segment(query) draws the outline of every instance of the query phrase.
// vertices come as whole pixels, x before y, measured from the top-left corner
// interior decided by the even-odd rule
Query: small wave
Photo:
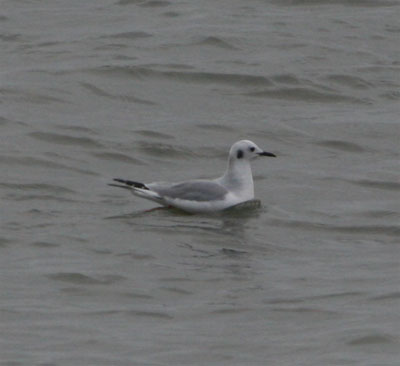
[[[152,255],[148,254],[144,254],[131,251],[127,252],[121,253],[116,256],[121,257],[126,257],[135,260],[143,260],[148,261],[156,258]]]
[[[359,7],[379,7],[398,6],[398,2],[389,0],[383,0],[379,1],[371,0],[284,0],[283,3],[296,6],[308,5],[306,6],[313,5],[332,5],[337,4],[346,6]],[[282,4],[282,2],[278,3]]]
[[[137,66],[102,66],[104,67],[95,68],[87,71],[96,73],[107,74],[111,76],[132,77],[140,79],[151,78],[163,78],[182,82],[199,83],[205,83],[224,84],[236,86],[273,86],[273,82],[266,77],[257,75],[245,74],[219,73],[205,72],[171,71],[162,71],[147,67]]]
[[[97,132],[90,128],[82,126],[66,125],[57,125],[59,126],[54,126],[57,127],[59,129],[77,132],[80,133],[90,134],[93,135],[97,135]]]
[[[0,34],[0,40],[4,42],[17,42],[21,41],[22,36],[20,35],[22,34],[15,33],[13,34]]]
[[[0,94],[4,96],[5,98],[9,97],[10,99],[15,100],[19,102],[23,101],[24,102],[36,104],[45,104],[57,102],[58,103],[68,103],[64,100],[50,95],[41,94],[36,91],[21,90],[12,88],[0,88]]]
[[[172,139],[176,138],[172,135],[150,130],[136,130],[135,133],[136,134],[147,137],[161,139]]]
[[[115,4],[124,6],[127,5],[135,5],[143,7],[148,7],[153,8],[170,6],[168,5],[172,4],[168,1],[162,0],[120,0]]]
[[[142,7],[150,7],[154,8],[159,7],[165,7],[170,5],[172,4],[168,1],[162,0],[150,0],[148,1],[141,1],[141,2],[137,4]]]
[[[379,96],[382,98],[391,101],[396,101],[400,100],[400,91],[398,90],[394,90],[383,93]]]
[[[385,295],[376,296],[372,298],[371,299],[375,301],[384,301],[393,300],[397,301],[400,300],[400,292],[391,292],[393,293],[383,294]]]
[[[399,342],[397,338],[390,335],[382,334],[378,333],[374,333],[369,335],[358,337],[351,340],[347,343],[351,346],[364,346],[362,345],[368,346],[376,344],[378,345],[387,344],[394,344],[394,343],[398,344]]]
[[[47,193],[64,194],[68,194],[75,193],[75,191],[65,187],[57,185],[40,183],[30,183],[26,184],[10,183],[0,183],[0,187],[16,190],[21,190],[25,192],[38,191],[42,191]]]
[[[120,0],[115,4],[120,5],[135,5],[139,4],[143,2],[143,0]]]
[[[395,237],[400,235],[400,226],[392,225],[354,225],[352,226],[333,226],[329,228],[329,230],[352,234],[374,234],[385,235]]]
[[[352,142],[349,142],[337,140],[323,140],[325,141],[316,142],[317,145],[323,146],[328,148],[332,148],[338,150],[349,152],[360,153],[362,153],[366,151],[366,149],[359,145]]]
[[[373,84],[370,83],[359,77],[351,76],[352,75],[338,74],[333,74],[335,75],[330,75],[326,78],[330,81],[346,86],[356,89],[365,89],[372,88]]]
[[[107,38],[124,39],[134,40],[136,39],[147,38],[152,37],[152,35],[148,33],[140,31],[135,31],[131,32],[125,32],[113,34],[101,37],[103,38]]]
[[[125,292],[121,294],[123,296],[130,299],[141,299],[150,300],[154,299],[154,297],[148,294],[140,292],[133,291],[131,292]]]
[[[0,126],[8,125],[11,124],[11,121],[8,119],[4,117],[0,116]]]
[[[155,69],[158,68],[165,69],[180,70],[178,71],[189,70],[194,70],[195,68],[196,67],[187,64],[177,63],[167,63],[163,64],[152,64],[147,66]]]
[[[261,91],[246,93],[246,95],[253,97],[265,97],[275,99],[289,100],[290,101],[294,100],[308,102],[331,103],[347,103],[366,104],[370,103],[366,100],[340,94],[328,92],[323,92],[310,89],[303,87],[298,87],[296,88],[286,88],[272,89]]]
[[[301,82],[295,75],[289,74],[279,74],[271,77],[272,81],[283,84],[299,85]]]
[[[137,159],[131,157],[127,155],[120,153],[116,153],[104,152],[102,153],[95,153],[94,155],[99,158],[103,160],[117,161],[120,162],[138,165],[143,165],[144,163]]]
[[[56,46],[62,44],[61,42],[40,42],[42,43],[38,43],[37,42],[36,47],[43,47],[43,48],[47,47],[51,47]]]
[[[357,234],[363,235],[368,234],[385,235],[393,237],[400,235],[400,226],[394,225],[330,225],[326,223],[316,222],[312,222],[297,220],[292,220],[272,219],[271,222],[273,225],[287,227],[296,228],[305,230],[322,231],[330,231],[342,233],[358,235]]]
[[[168,314],[164,312],[153,311],[139,310],[103,310],[99,311],[91,311],[87,313],[86,314],[86,315],[98,317],[98,316],[102,317],[107,316],[131,316],[140,317],[153,318],[156,320],[163,320],[161,319],[168,320],[173,319],[173,317]]]
[[[177,17],[181,15],[179,12],[173,11],[168,11],[163,14],[163,15],[167,17],[171,17],[172,18]]]
[[[131,310],[129,311],[125,311],[124,314],[131,315],[131,316],[140,317],[153,318],[158,320],[160,319],[169,320],[174,319],[173,316],[163,312],[147,311]]]
[[[384,219],[397,218],[400,220],[400,213],[396,211],[384,210],[366,210],[359,213],[357,214],[360,216],[368,218],[380,219]]]
[[[345,298],[361,296],[364,292],[350,291],[348,292],[337,292],[324,294],[320,295],[300,297],[294,298],[279,298],[271,300],[266,302],[267,304],[276,305],[288,305],[301,303],[308,302],[314,302],[318,300],[323,300],[335,298]]]
[[[162,287],[162,290],[173,294],[182,295],[193,295],[194,293],[193,291],[189,291],[178,287]]]
[[[1,155],[0,158],[0,164],[2,163],[8,165],[13,165],[32,166],[50,168],[65,168],[66,166],[62,164],[56,163],[55,162],[43,159],[28,157],[20,157]]]
[[[19,195],[13,194],[8,194],[6,197],[7,199],[15,201],[34,201],[39,200],[43,202],[44,201],[55,201],[59,202],[68,203],[76,202],[75,200],[66,198],[59,195],[53,194],[22,194],[24,195],[18,194]]]
[[[82,82],[81,81],[80,85],[94,94],[94,95],[102,97],[111,97],[111,95],[100,88],[88,83]]]
[[[90,138],[86,137],[77,137],[68,135],[46,132],[33,132],[28,134],[35,139],[51,143],[62,145],[71,145],[92,148],[99,148],[103,146],[96,141]]]
[[[158,157],[165,157],[167,156],[177,158],[182,158],[196,155],[192,151],[183,147],[179,146],[175,144],[172,145],[158,142],[154,142],[156,143],[145,141],[141,141],[139,144],[140,151],[141,150],[147,154]]]
[[[232,132],[236,130],[233,127],[225,125],[219,124],[215,124],[199,123],[201,124],[196,124],[196,127],[203,129],[213,131],[224,132]]]
[[[31,245],[38,248],[53,248],[58,247],[61,245],[52,242],[46,241],[36,241],[29,244]]]
[[[99,278],[95,278],[90,276],[79,273],[73,272],[61,272],[59,273],[49,274],[45,276],[52,280],[57,281],[66,282],[74,284],[89,285],[107,285],[122,281],[125,277],[113,275],[108,275],[100,276]]]
[[[358,185],[365,187],[372,188],[387,190],[392,190],[396,191],[400,190],[400,182],[386,181],[378,181],[363,179],[355,181],[349,181],[350,183]]]
[[[114,95],[109,93],[98,87],[91,84],[82,82],[81,85],[82,86],[93,94],[97,96],[104,97],[115,100],[117,100],[125,102],[142,104],[151,105],[157,105],[154,102],[142,99],[129,95]]]
[[[237,47],[236,47],[232,45],[228,42],[221,39],[217,37],[211,36],[204,38],[203,40],[196,43],[195,44],[195,45],[206,46],[210,46],[219,48],[227,50],[237,50]]]
[[[13,241],[7,238],[1,237],[0,238],[0,248],[6,247],[7,246],[11,243],[13,242]]]
[[[274,308],[273,311],[278,312],[295,313],[304,314],[308,316],[321,316],[325,317],[328,315],[333,316],[338,314],[334,311],[317,308],[309,307],[287,307],[283,308],[281,307],[279,308]]]
[[[20,157],[1,155],[0,158],[0,164],[8,165],[10,166],[19,165],[27,167],[42,167],[48,169],[58,169],[67,170],[80,173],[85,175],[98,176],[98,174],[94,172],[90,171],[86,169],[81,169],[72,167],[45,159],[28,157]]]
[[[211,316],[213,314],[223,315],[226,314],[230,315],[231,314],[239,314],[252,311],[252,309],[250,308],[245,308],[231,307],[227,307],[225,308],[221,308],[210,312]]]

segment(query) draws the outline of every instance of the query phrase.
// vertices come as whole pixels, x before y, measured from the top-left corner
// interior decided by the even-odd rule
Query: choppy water
[[[0,365],[377,365],[399,365],[400,159],[399,97],[400,75],[399,0],[182,1],[134,0],[60,1],[4,0],[0,10],[0,139],[1,194],[0,285]],[[230,143],[244,137],[279,156],[254,163],[256,191],[262,207],[208,217],[163,210],[144,213],[154,205],[106,185],[114,176],[147,181],[217,176],[223,171]]]

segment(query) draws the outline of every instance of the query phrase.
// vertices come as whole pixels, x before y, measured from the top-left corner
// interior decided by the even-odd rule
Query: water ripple
[[[169,144],[157,142],[144,141],[140,141],[138,144],[140,150],[149,155],[157,157],[173,157],[174,159],[181,158],[179,159],[185,158],[189,156],[195,156],[192,150],[185,147],[174,144]]]
[[[376,345],[391,344],[398,344],[399,342],[398,338],[395,337],[390,335],[378,333],[373,333],[368,335],[355,338],[347,342],[350,346],[368,346],[376,344]]]
[[[165,7],[170,5],[172,4],[168,1],[162,0],[145,0],[138,3],[139,6],[144,7],[152,7],[150,8]]]
[[[362,153],[366,151],[367,151],[367,149],[355,143],[339,140],[323,140],[315,143],[318,145],[343,151],[357,153]]]
[[[115,161],[120,162],[138,165],[143,165],[144,163],[138,159],[132,157],[125,154],[112,152],[102,152],[100,153],[94,153],[95,156],[103,160]]]
[[[305,102],[324,103],[340,103],[363,104],[368,104],[371,102],[366,99],[362,99],[342,94],[335,93],[331,92],[325,92],[319,91],[304,87],[291,88],[283,87],[284,88],[270,89],[266,90],[247,93],[245,95],[256,97],[260,97],[276,99],[289,100],[301,101]]]
[[[350,183],[358,185],[365,187],[378,189],[389,190],[399,191],[400,189],[400,182],[390,181],[379,181],[364,179],[359,179],[361,180],[353,181],[349,181]]]
[[[347,86],[356,89],[364,89],[373,88],[374,86],[372,83],[368,82],[362,78],[350,75],[344,74],[332,74],[327,77],[328,81],[332,81],[337,83],[341,85]]]
[[[135,130],[135,134],[137,134],[145,137],[159,139],[175,139],[175,136],[172,134],[161,133],[161,132],[150,130]]]
[[[57,281],[70,283],[80,285],[110,285],[125,279],[124,277],[115,275],[104,275],[97,278],[80,273],[70,272],[61,272],[59,273],[49,274],[45,276],[52,280]]]
[[[199,46],[197,45],[204,46],[210,46],[228,50],[237,50],[237,47],[233,46],[229,42],[225,41],[220,38],[214,36],[210,36],[203,39],[203,40],[196,43],[193,45]]]
[[[110,99],[118,100],[131,103],[136,103],[150,105],[156,105],[156,103],[129,95],[114,95],[105,91],[102,89],[89,83],[82,82],[81,85],[82,86],[86,89],[92,93],[97,96],[104,97],[106,97]]]
[[[69,135],[47,132],[33,132],[28,134],[35,139],[51,143],[62,145],[69,145],[85,147],[92,148],[99,148],[103,146],[99,143],[91,138],[85,137],[78,137]]]
[[[397,1],[385,0],[380,1],[368,0],[284,0],[283,3],[292,5],[297,6],[308,6],[313,5],[317,6],[324,5],[332,5],[337,4],[354,7],[384,7],[397,6],[399,5]],[[278,2],[281,4],[283,2]]]
[[[400,235],[400,226],[396,225],[331,225],[326,223],[316,222],[303,221],[299,220],[290,220],[272,219],[271,221],[272,225],[280,226],[303,229],[303,230],[324,231],[332,231],[341,233],[354,234],[362,234],[360,235],[370,234],[385,235],[395,237]]]
[[[0,95],[7,99],[13,100],[19,102],[24,102],[38,104],[61,103],[67,103],[66,100],[55,97],[52,95],[39,93],[37,90],[33,91],[26,90],[22,90],[15,88],[2,88],[0,91]]]
[[[107,36],[103,36],[103,38],[107,38],[126,39],[133,40],[137,39],[144,38],[152,37],[153,36],[149,33],[144,32],[140,31],[134,31],[130,32],[124,32],[113,34]]]
[[[68,188],[62,186],[50,184],[42,183],[23,183],[25,184],[17,183],[0,183],[0,187],[13,189],[16,190],[23,190],[24,192],[29,191],[41,191],[60,194],[71,193],[75,193],[74,191]]]
[[[147,67],[139,66],[104,66],[88,70],[89,71],[106,75],[124,77],[134,77],[139,79],[150,78],[163,78],[177,81],[193,83],[203,83],[226,84],[236,86],[242,86],[246,85],[251,86],[269,86],[273,85],[272,81],[267,78],[268,77],[248,74],[228,73],[198,72],[176,71],[162,71]]]
[[[9,166],[13,166],[18,165],[28,167],[42,167],[48,169],[59,169],[72,171],[87,175],[93,175],[97,176],[98,174],[89,170],[71,167],[64,164],[54,162],[50,160],[39,158],[35,158],[27,156],[23,156],[19,157],[14,156],[0,155],[0,163]]]

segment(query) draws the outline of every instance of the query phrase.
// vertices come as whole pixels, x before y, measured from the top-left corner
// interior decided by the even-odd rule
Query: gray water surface
[[[400,151],[399,101],[400,72],[399,1],[326,0],[238,1],[168,1],[136,0],[58,1],[4,0],[0,10],[0,169],[1,222],[0,243],[0,364],[5,366],[126,365],[294,365],[299,366],[342,365],[399,366]],[[277,159],[258,159],[253,165],[256,195],[260,206],[216,215],[189,215],[173,210],[147,211],[156,205],[106,185],[115,177],[146,181],[217,177],[224,171],[229,145],[242,138],[252,139],[263,149],[276,153]]]

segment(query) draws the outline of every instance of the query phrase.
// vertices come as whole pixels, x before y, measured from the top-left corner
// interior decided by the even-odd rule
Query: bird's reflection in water
[[[174,208],[166,207],[156,207],[151,209],[136,211],[126,214],[111,216],[104,218],[108,220],[118,220],[142,230],[150,229],[165,231],[171,230],[175,232],[180,229],[184,230],[189,229],[196,231],[227,233],[232,232],[239,234],[243,231],[248,221],[257,218],[264,209],[259,200],[251,200],[222,211],[210,214],[190,214]]]
[[[253,251],[257,245],[254,241],[253,228],[257,227],[259,218],[267,209],[261,205],[260,200],[253,200],[217,213],[204,215],[196,214],[188,214],[179,210],[161,207],[154,210],[138,211],[132,213],[105,218],[111,220],[116,220],[124,225],[128,225],[134,232],[144,234],[147,241],[156,236],[168,245],[178,246],[182,250],[177,250],[177,259],[179,263],[195,271],[204,271],[222,273],[229,274],[242,279],[248,276],[251,272],[251,260]]]
[[[259,200],[251,200],[219,212],[205,215],[195,214],[189,214],[173,208],[161,207],[157,207],[151,210],[143,210],[121,215],[107,217],[108,220],[117,220],[141,232],[148,231],[164,235],[167,241],[169,236],[174,236],[174,240],[183,240],[190,243],[207,243],[220,245],[224,248],[242,247],[246,241],[246,230],[251,222],[258,219],[261,214],[265,209]]]

